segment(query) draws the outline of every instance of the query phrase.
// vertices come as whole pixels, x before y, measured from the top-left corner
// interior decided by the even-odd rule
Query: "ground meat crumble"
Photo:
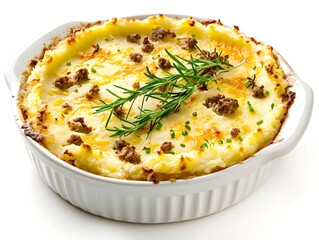
[[[68,122],[69,128],[70,126],[71,131],[75,131],[76,132],[88,134],[89,133],[92,131],[92,127],[88,127],[84,122],[84,118],[82,117],[78,117],[74,119],[70,122]]]
[[[231,115],[236,111],[239,106],[238,102],[236,99],[228,98],[221,94],[219,94],[217,95],[206,99],[204,104],[203,105],[208,108],[212,108],[215,113],[222,116],[227,116]]]

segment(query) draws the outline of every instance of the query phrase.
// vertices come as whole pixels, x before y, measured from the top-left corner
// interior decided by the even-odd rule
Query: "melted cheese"
[[[20,95],[20,107],[27,112],[28,117],[27,121],[36,132],[40,132],[44,137],[44,145],[50,152],[82,169],[97,174],[114,178],[125,179],[146,180],[148,175],[143,171],[142,166],[152,169],[163,180],[208,174],[243,161],[271,142],[276,137],[288,108],[281,97],[289,85],[284,79],[284,73],[278,66],[271,47],[239,34],[237,28],[226,28],[218,22],[206,25],[191,19],[174,19],[164,16],[153,16],[144,20],[122,19],[114,19],[82,29],[73,36],[60,41],[53,49],[46,51],[44,57],[32,70],[24,85]],[[161,122],[164,126],[159,130],[154,129],[149,136],[144,131],[122,138],[132,145],[141,156],[141,163],[135,164],[121,160],[114,149],[117,138],[109,137],[112,133],[104,129],[109,115],[109,111],[93,115],[93,106],[100,105],[102,100],[108,104],[117,99],[109,93],[107,89],[119,95],[124,93],[114,85],[132,89],[133,84],[138,82],[142,86],[150,80],[144,75],[146,65],[155,75],[166,75],[158,66],[157,61],[158,56],[168,58],[164,48],[175,54],[189,59],[190,54],[195,55],[199,50],[185,51],[177,43],[179,38],[195,36],[201,49],[212,51],[216,50],[228,56],[231,64],[236,65],[244,61],[241,66],[229,72],[221,74],[217,83],[209,82],[207,91],[197,91],[186,101],[181,106],[178,112],[170,115]],[[232,116],[220,116],[203,105],[205,99],[220,94],[238,100],[239,107]],[[76,84],[65,90],[57,89],[53,83],[59,78],[65,76],[73,76],[81,67],[89,70],[89,80],[80,84]],[[155,42],[151,41],[155,48],[150,54],[141,51],[141,40],[158,27],[162,27],[177,34]],[[255,75],[257,86],[263,85],[270,94],[263,98],[253,98],[251,89],[245,86],[246,79]],[[83,117],[86,125],[93,129],[88,134],[71,131],[68,123],[77,117]],[[165,154],[159,150],[162,142],[172,142],[174,154]],[[98,96],[90,99],[85,96],[93,84],[99,85],[100,90]],[[80,135],[84,143],[80,146],[66,143],[72,134]],[[125,36],[138,32],[142,37],[139,43],[128,42]],[[130,53],[139,53],[144,56],[140,63],[133,62],[130,58]],[[108,127],[121,126],[122,122],[113,116]],[[131,117],[138,112],[139,98],[132,108]],[[46,111],[42,123],[38,117],[39,113],[46,105]],[[230,131],[234,128],[240,129],[239,135],[233,138]],[[145,107],[154,110],[154,101],[148,101]],[[100,50],[93,54],[93,44],[99,44]],[[185,128],[185,121],[190,121],[191,131]],[[170,130],[175,130],[175,139],[171,138]],[[150,148],[151,152],[147,154],[142,148]],[[254,107],[253,113],[249,109],[248,102]],[[62,108],[67,102],[72,108]],[[189,133],[186,137],[181,133],[185,130]],[[130,108],[128,103],[123,110]],[[272,71],[267,71],[270,65]],[[256,124],[262,120],[262,124]],[[200,148],[205,143],[205,147]],[[192,115],[196,112],[197,116]]]

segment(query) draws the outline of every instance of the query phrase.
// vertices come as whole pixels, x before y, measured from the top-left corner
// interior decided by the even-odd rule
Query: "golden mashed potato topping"
[[[51,45],[44,48],[41,56],[31,60],[29,68],[21,84],[19,96],[19,105],[25,123],[22,127],[26,135],[38,142],[59,158],[77,167],[95,174],[120,179],[154,181],[184,179],[207,174],[220,170],[241,162],[272,142],[277,135],[295,95],[289,89],[290,85],[278,63],[271,47],[241,34],[238,27],[230,28],[223,26],[221,22],[210,20],[201,22],[191,18],[180,19],[157,15],[143,20],[133,19],[113,19],[71,29],[67,37],[53,41]]]

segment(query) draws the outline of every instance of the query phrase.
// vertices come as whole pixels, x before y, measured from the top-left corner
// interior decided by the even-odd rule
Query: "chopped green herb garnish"
[[[223,144],[223,140],[219,140],[218,142],[219,144]]]
[[[117,52],[120,52],[122,50],[118,49],[117,48]]]
[[[190,125],[189,127],[190,121],[186,121],[185,124],[185,128],[189,130],[191,130],[191,129]]]
[[[66,61],[66,66],[71,66],[71,62],[69,60],[67,63]]]
[[[256,70],[257,66],[255,65],[253,68],[253,70]]]
[[[261,125],[263,122],[263,120],[260,120],[256,122],[257,125]]]
[[[247,101],[248,107],[250,112],[254,112],[254,109],[249,101]]]
[[[265,92],[264,90],[264,95],[267,96],[269,96],[270,93],[267,89]]]
[[[179,145],[183,148],[185,148],[186,145],[183,143],[182,143]]]
[[[141,150],[145,150],[146,155],[147,154],[150,154],[151,150],[152,149],[148,148],[145,147]]]
[[[228,138],[227,140],[226,138],[226,143],[231,143],[232,141],[232,139]]]
[[[161,122],[158,122],[156,126],[156,129],[159,130],[160,130],[163,125]]]
[[[275,105],[273,102],[271,105],[271,109],[273,110]]]
[[[189,133],[185,130],[183,130],[182,133],[183,136],[187,136],[188,134]]]
[[[191,35],[194,39],[196,36],[195,34],[191,34]]]
[[[175,137],[175,131],[174,130],[170,130],[170,135],[173,140]]]
[[[255,73],[253,77],[253,78],[248,77],[245,83],[244,83],[247,88],[251,87],[252,90],[256,85],[255,81],[256,77]]]
[[[217,86],[216,88],[219,92],[221,90],[220,86]]]
[[[205,142],[199,146],[201,147],[199,148],[207,148],[208,150],[209,145],[210,145],[208,140],[206,139],[204,139]]]
[[[73,92],[78,93],[78,89],[74,89]]]
[[[172,151],[171,151],[167,153],[174,155],[176,153]]]
[[[89,64],[86,64],[86,66],[89,66]]]
[[[91,72],[96,73],[97,72],[95,68],[93,66],[91,69]]]
[[[193,112],[192,114],[195,118],[197,116],[197,112]]]
[[[239,139],[242,143],[243,139],[241,136],[240,137],[239,135]]]
[[[156,55],[151,58],[154,60],[159,58],[160,56],[160,54]]]

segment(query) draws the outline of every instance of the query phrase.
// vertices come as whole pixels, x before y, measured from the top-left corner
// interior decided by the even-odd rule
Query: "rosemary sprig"
[[[214,58],[210,58],[210,52],[204,53],[196,44],[196,47],[205,58],[196,58],[191,55],[189,60],[179,56],[175,56],[166,49],[165,50],[172,62],[172,67],[176,70],[174,73],[168,72],[162,77],[157,76],[146,67],[145,75],[150,79],[145,85],[138,89],[129,89],[116,85],[113,86],[121,90],[124,96],[120,96],[108,89],[106,90],[117,99],[113,102],[108,104],[101,100],[102,105],[92,107],[95,114],[110,111],[109,116],[106,122],[105,129],[113,133],[110,137],[118,137],[127,136],[147,126],[148,124],[148,134],[159,124],[161,120],[168,116],[178,109],[182,103],[186,100],[203,84],[209,82],[217,82],[217,76],[223,72],[227,72],[239,66],[232,66],[226,58],[221,57],[221,53],[214,52]],[[140,97],[142,98],[139,108],[139,113],[131,119],[128,118],[136,99]],[[129,109],[124,117],[115,114],[114,109],[121,108],[127,103],[131,103]],[[108,128],[109,123],[112,116],[115,116],[123,122],[120,127]],[[150,99],[155,100],[160,108],[148,109],[143,105]],[[161,91],[164,87],[165,91]]]

